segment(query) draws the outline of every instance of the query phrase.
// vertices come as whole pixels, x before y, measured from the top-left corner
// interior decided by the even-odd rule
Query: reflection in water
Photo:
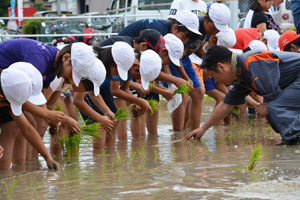
[[[83,141],[81,145],[79,157],[55,157],[61,163],[62,169],[57,172],[47,170],[44,159],[32,160],[21,166],[15,165],[11,171],[0,171],[0,199],[6,199],[7,190],[5,184],[9,187],[15,178],[19,177],[19,181],[15,186],[10,194],[11,199],[118,199],[241,199],[245,198],[268,199],[296,199],[300,197],[299,157],[300,151],[299,146],[276,146],[280,141],[280,136],[272,131],[264,119],[243,117],[239,119],[232,118],[231,125],[223,125],[212,127],[201,141],[195,140],[188,141],[183,138],[189,132],[173,132],[169,115],[162,101],[158,131],[159,137],[151,135],[141,139],[132,139],[130,135],[127,141],[118,140],[115,146],[101,150],[94,150]],[[251,149],[257,144],[262,144],[264,156],[259,165],[264,166],[265,170],[257,170],[251,173],[245,170],[239,171],[234,169],[244,169],[251,155]],[[214,102],[205,102],[202,118],[204,122],[214,106]],[[45,143],[49,148],[49,136],[46,134]]]

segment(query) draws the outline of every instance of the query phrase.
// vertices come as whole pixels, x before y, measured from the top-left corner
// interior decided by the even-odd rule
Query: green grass
[[[174,92],[176,94],[186,94],[190,92],[191,91],[187,84],[182,84],[181,86],[177,88]]]
[[[119,120],[125,120],[129,118],[128,114],[128,110],[126,110],[123,108],[119,108],[116,113],[115,116],[116,119]]]

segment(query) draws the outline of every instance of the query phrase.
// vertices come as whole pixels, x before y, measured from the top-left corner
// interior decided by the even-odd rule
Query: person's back
[[[141,20],[134,22],[127,26],[119,32],[118,36],[123,36],[138,37],[140,34],[142,30],[149,29],[154,29],[160,32],[163,36],[169,33],[171,28],[171,22],[167,21],[169,20],[153,19],[145,19]]]
[[[234,31],[236,38],[236,44],[230,48],[234,49],[238,49],[242,50],[248,47],[249,43],[253,40],[258,40],[259,38],[259,30],[256,28],[237,28],[239,29],[235,29]]]

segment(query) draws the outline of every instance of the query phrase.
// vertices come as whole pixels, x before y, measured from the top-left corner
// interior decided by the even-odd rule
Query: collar
[[[235,74],[236,80],[235,79],[234,83],[240,83],[240,80],[238,76],[237,61],[237,55],[239,54],[235,53],[232,53],[231,60],[231,65],[234,76]]]

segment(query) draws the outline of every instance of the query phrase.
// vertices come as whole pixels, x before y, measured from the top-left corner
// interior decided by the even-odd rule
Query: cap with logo
[[[157,53],[160,54],[165,44],[165,41],[161,33],[156,30],[152,29],[147,29],[143,31],[142,31],[139,37],[139,38],[147,43],[148,47],[148,49],[152,49],[153,50]]]
[[[164,36],[164,38],[166,43],[165,46],[168,51],[168,53],[169,57],[173,64],[177,65],[175,66],[180,66],[180,59],[182,58],[184,51],[184,46],[181,40],[173,34],[170,33]]]
[[[228,25],[230,21],[231,12],[230,12],[229,8],[225,5],[221,3],[213,3],[210,7],[208,14],[210,18],[214,23],[215,27],[220,31],[227,31],[229,27],[228,26]]]
[[[280,50],[278,46],[278,41],[280,36],[278,32],[274,30],[267,30],[263,33],[263,37],[267,39],[267,44],[268,50],[273,51],[278,51]]]
[[[2,88],[5,98],[9,101],[12,112],[15,116],[20,116],[22,112],[22,104],[23,104],[28,100],[31,95],[32,91],[32,81],[30,77],[25,73],[19,70],[11,68],[7,68],[2,71],[1,76],[1,84]]]
[[[147,50],[143,52],[142,52],[140,60],[140,69],[139,69],[141,76],[141,81],[142,87],[146,90],[148,90],[149,82],[155,80],[158,76],[162,68],[162,61],[160,57],[157,53],[152,50]]]
[[[95,63],[95,56],[93,52],[89,46],[84,43],[80,42],[76,42],[78,43],[73,43],[71,49],[71,54],[72,72],[72,76],[74,84],[78,87],[79,84],[81,79],[89,76],[92,70],[92,68]]]
[[[279,47],[281,51],[283,51],[285,46],[286,46],[292,42],[293,41],[297,39],[300,35],[300,33],[298,36],[295,31],[289,30],[287,31],[286,31],[279,37],[278,42]]]
[[[112,56],[117,66],[118,73],[121,79],[126,81],[128,77],[128,71],[132,66],[134,62],[135,58],[134,49],[127,43],[118,41],[113,44],[112,47],[111,52],[112,50]]]
[[[199,20],[197,16],[193,13],[189,11],[185,10],[181,10],[176,14],[175,19],[188,29],[190,31],[198,35],[202,35],[199,31]]]
[[[47,102],[45,97],[42,92],[43,85],[43,81],[41,73],[31,64],[26,62],[17,62],[13,64],[8,67],[11,68],[19,70],[25,73],[31,78],[32,84],[32,93],[29,99],[28,100],[32,103],[36,105],[41,105],[46,103]]]

